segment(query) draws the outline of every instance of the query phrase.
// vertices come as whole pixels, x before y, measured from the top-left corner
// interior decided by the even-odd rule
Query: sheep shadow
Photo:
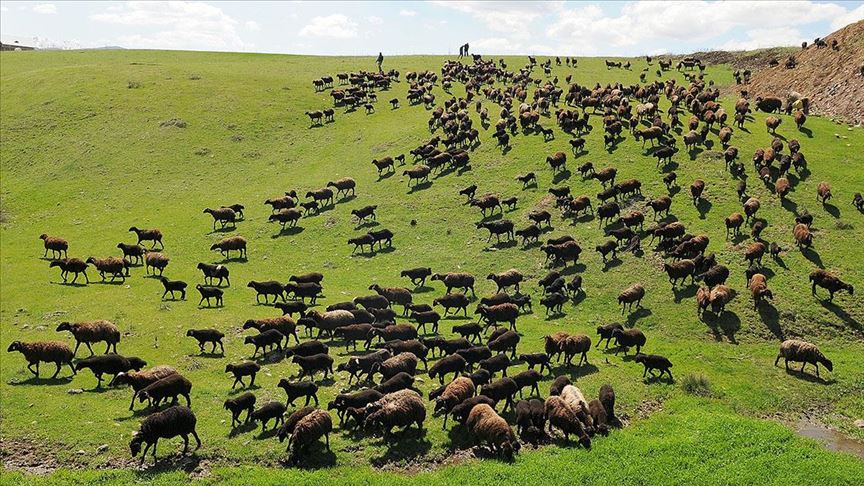
[[[683,299],[688,298],[695,297],[698,286],[691,284],[685,287],[673,287],[672,290],[674,298],[674,303],[680,303]]]
[[[586,264],[580,263],[576,263],[576,264],[562,268],[559,273],[563,276],[567,276],[571,275],[575,273],[580,273],[584,272],[587,268]]]
[[[243,263],[248,262],[248,258],[244,256],[239,256],[235,257],[226,257],[221,260],[222,261],[214,262],[218,264],[237,263]]]
[[[650,308],[641,307],[627,315],[625,326],[631,328],[635,326],[635,324],[639,319],[647,317],[653,314]]]
[[[700,198],[696,206],[696,208],[699,214],[699,219],[705,219],[707,213],[711,210],[712,204],[711,202],[703,198]]]
[[[251,420],[250,422],[242,424],[232,428],[227,435],[228,438],[233,438],[241,434],[253,431],[253,430],[257,429],[257,422]]]
[[[293,459],[285,459],[278,461],[281,466],[287,468],[294,468],[308,471],[334,467],[336,464],[336,455],[326,447],[322,439],[313,443],[303,455],[302,460],[298,462]]]
[[[388,179],[395,175],[395,171],[392,171],[387,173],[378,175],[378,178],[376,182],[380,182],[380,181]]]
[[[260,432],[252,438],[255,440],[265,440],[273,437],[277,434],[279,429],[277,426],[273,425],[270,429]],[[257,429],[257,423],[255,423],[256,427]]]
[[[738,343],[735,337],[736,333],[741,329],[741,321],[737,314],[728,310],[724,310],[713,319],[714,328],[722,332],[732,344],[738,344]]]
[[[426,285],[422,285],[414,288],[413,293],[424,293],[431,292],[435,290],[434,287],[433,287]]]
[[[516,239],[507,240],[507,241],[498,242],[483,249],[486,252],[491,251],[495,251],[504,249],[511,248],[518,246],[518,242]]]
[[[792,212],[794,214],[798,215],[798,204],[792,200],[788,198],[784,198],[781,202],[781,206],[788,211]]]
[[[224,358],[224,353],[220,351],[221,352],[211,352],[203,351],[205,352],[200,352],[196,354],[190,354],[186,355],[189,357],[212,358],[214,359],[219,358]]]
[[[271,236],[272,239],[277,239],[283,236],[290,236],[298,234],[304,232],[305,228],[301,226],[295,226],[293,227],[287,227],[281,230],[277,233]]]
[[[562,171],[558,172],[553,176],[552,180],[552,184],[557,184],[561,182],[570,178],[572,174],[570,170],[566,169]]]
[[[832,204],[828,203],[823,203],[823,209],[836,219],[840,218],[840,211],[838,207]]]
[[[583,290],[569,300],[573,306],[577,306],[579,304],[583,301],[584,301],[587,296],[587,295]]]
[[[623,264],[623,260],[616,256],[616,257],[606,262],[601,269],[602,272],[606,272],[619,266]]]
[[[71,282],[53,282],[52,280],[51,284],[72,287],[85,287],[89,284],[86,283],[78,282],[73,283]],[[96,282],[91,282],[94,283]]]
[[[574,378],[580,378],[600,372],[599,371],[599,367],[589,363],[584,363],[580,366],[572,365],[568,365],[561,363],[551,369],[554,376],[558,376],[562,374],[568,374]],[[577,356],[574,360],[579,358]]]
[[[365,221],[355,226],[355,230],[357,230],[374,227],[381,225],[376,221]]]
[[[144,480],[154,479],[158,476],[168,472],[179,471],[183,471],[190,474],[198,468],[201,460],[194,451],[188,455],[175,452],[174,455],[162,457],[157,460],[155,464],[150,462],[152,456],[148,457],[142,466],[136,466],[135,474],[137,478]],[[190,450],[194,449],[194,439],[190,445]]]
[[[407,193],[408,194],[413,194],[413,193],[428,189],[432,186],[432,181],[429,181],[417,184],[416,184],[410,187]]]
[[[389,464],[404,462],[426,454],[431,450],[432,444],[426,437],[427,432],[426,429],[419,430],[414,427],[411,427],[406,430],[392,433],[389,438],[382,438],[381,443],[386,446],[386,452],[379,456],[371,457],[369,461],[374,467],[383,467]]]
[[[660,167],[660,171],[664,173],[667,173],[675,170],[679,168],[680,166],[677,162],[673,161],[671,161],[667,163]]]
[[[527,244],[523,244],[523,245],[520,249],[520,250],[525,251],[533,249],[538,248],[543,244],[542,242],[538,240]]]
[[[849,327],[860,333],[864,332],[864,328],[862,328],[862,324],[841,307],[827,300],[819,300],[822,307],[831,312],[840,319]]]
[[[567,313],[562,310],[561,312],[547,312],[545,315],[544,320],[547,321],[551,321],[564,317],[566,317]]]
[[[650,373],[645,377],[643,379],[643,383],[647,384],[651,384],[655,383],[664,382],[671,385],[675,383],[674,378],[670,378],[668,374],[660,375],[651,375]]]
[[[824,265],[819,254],[811,248],[806,248],[801,251],[803,256],[812,263],[821,269],[824,269]]]
[[[777,339],[781,340],[781,341],[786,339],[785,333],[781,327],[780,323],[779,314],[776,307],[768,302],[763,302],[757,309],[761,320]]]
[[[486,216],[482,216],[482,212],[481,215],[482,217],[479,222],[488,222],[495,221],[499,220],[503,218],[503,212],[498,212],[500,213],[491,213]]]
[[[793,365],[788,369],[783,368],[786,374],[800,380],[805,381],[812,383],[816,383],[824,385],[829,385],[833,384],[837,381],[834,379],[827,380],[809,372],[802,372],[799,367],[797,370]]]
[[[47,378],[33,376],[23,381],[13,380],[8,381],[7,384],[14,386],[31,385],[49,385],[47,386],[70,384],[73,380],[74,376],[51,378]],[[63,371],[61,367],[61,374]]]

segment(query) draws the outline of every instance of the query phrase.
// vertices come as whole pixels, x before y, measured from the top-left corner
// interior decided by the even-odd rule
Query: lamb
[[[317,299],[322,291],[321,285],[313,282],[302,282],[298,283],[290,282],[284,285],[286,295],[293,295],[295,299],[300,298],[301,302],[305,302],[305,298],[310,298],[310,303],[315,306]]]
[[[151,248],[155,248],[156,243],[160,244],[160,248],[165,248],[162,241],[163,235],[159,229],[140,229],[134,226],[131,226],[128,231],[136,233],[138,240],[137,244],[140,245],[144,241],[152,241]]]
[[[57,332],[70,331],[75,338],[76,342],[76,346],[73,352],[73,358],[82,342],[86,345],[92,356],[94,353],[90,343],[106,342],[106,355],[113,348],[114,353],[118,353],[116,347],[120,340],[120,332],[116,325],[109,321],[105,320],[97,320],[95,321],[87,321],[75,323],[61,322],[56,329]]]
[[[277,386],[285,391],[287,398],[286,405],[294,406],[294,401],[298,398],[305,397],[305,406],[309,405],[310,399],[314,399],[316,407],[319,403],[317,395],[318,387],[313,381],[303,381],[292,383],[283,378],[279,382]]]
[[[64,284],[67,283],[67,274],[71,272],[74,276],[71,283],[74,284],[80,274],[84,275],[86,283],[89,283],[89,278],[86,273],[86,269],[89,265],[82,260],[77,258],[66,259],[52,261],[50,264],[50,268],[59,267],[61,270],[61,277],[63,280]]]
[[[13,341],[8,348],[6,352],[13,352],[17,351],[22,353],[28,363],[27,367],[38,379],[39,375],[39,362],[54,363],[57,369],[50,379],[55,379],[59,373],[62,364],[68,364],[74,375],[78,373],[72,363],[74,355],[73,351],[65,343],[57,341],[37,342],[26,343],[19,341]]]
[[[813,236],[809,229],[806,225],[802,224],[797,224],[793,229],[793,235],[797,244],[799,249],[810,248],[812,245]]]
[[[295,198],[291,196],[286,194],[286,195],[267,199],[263,204],[271,206],[271,213],[275,211],[286,209],[290,209],[295,208],[296,204]]]
[[[834,275],[822,269],[817,269],[808,276],[811,283],[813,295],[816,295],[816,287],[819,286],[829,291],[829,301],[832,301],[835,293],[842,290],[846,291],[851,295],[853,295],[854,290],[853,286],[844,282]]]
[[[536,175],[533,171],[523,175],[519,174],[515,179],[523,184],[523,190],[532,185],[537,186],[537,180]]]
[[[823,181],[818,184],[817,191],[817,200],[821,200],[823,206],[826,202],[826,201],[832,198],[830,187],[828,183]]]
[[[358,237],[349,239],[347,243],[355,246],[352,251],[352,255],[359,248],[363,252],[363,247],[368,245],[370,248],[370,252],[373,252],[374,250],[373,246],[375,241],[373,236],[369,234],[365,234]]]
[[[369,404],[377,401],[384,397],[384,394],[374,389],[366,389],[350,394],[340,394],[336,396],[334,400],[328,403],[327,410],[337,410],[337,415],[340,420],[340,424],[343,422],[345,413],[349,408],[362,408]]]
[[[659,378],[665,373],[669,374],[669,379],[673,380],[670,368],[674,365],[665,357],[658,355],[637,354],[634,359],[635,363],[640,363],[644,365],[643,379],[649,371],[652,377],[654,377],[654,370],[660,370]]]
[[[292,316],[296,313],[302,316],[307,310],[308,306],[302,301],[290,301],[283,303],[276,302],[273,306],[283,312],[283,316],[286,315]]]
[[[609,431],[609,420],[605,408],[599,399],[595,399],[588,402],[589,412],[596,430],[606,437]]]
[[[223,265],[218,265],[203,263],[198,263],[197,268],[201,270],[204,275],[205,284],[212,285],[213,279],[218,278],[219,280],[217,286],[221,287],[223,278],[227,282],[227,286],[230,286],[229,269]]]
[[[855,193],[853,197],[853,201],[852,202],[853,204],[859,212],[864,212],[864,195],[863,197],[861,193]]]
[[[441,315],[433,310],[434,311],[418,312],[413,312],[409,317],[417,323],[417,331],[419,331],[422,326],[424,334],[426,332],[426,324],[432,324],[432,332],[437,334],[438,330],[438,324],[441,318]]]
[[[454,373],[454,378],[464,371],[467,367],[468,364],[465,358],[458,354],[452,354],[442,358],[430,367],[428,373],[429,377],[433,379],[437,376],[441,385],[443,385],[445,375],[449,373]]]
[[[630,329],[615,329],[612,334],[612,337],[616,339],[616,346],[623,349],[626,354],[629,347],[635,346],[638,355],[641,351],[641,347],[645,345],[646,338],[643,332],[637,328],[632,328]]]
[[[419,430],[423,431],[423,423],[426,417],[426,412],[424,404],[419,394],[412,390],[405,389],[384,396],[379,400],[368,405],[367,410],[368,414],[364,422],[364,428],[382,428],[386,437],[391,435],[393,427],[404,427],[406,431],[411,425],[416,423]]]
[[[383,296],[388,299],[388,303],[402,305],[403,307],[403,315],[407,315],[408,311],[408,307],[406,307],[412,303],[412,295],[409,289],[403,288],[383,288],[377,284],[371,284],[368,290],[375,290],[378,294]]]
[[[186,300],[186,291],[187,283],[179,280],[175,281],[170,280],[166,277],[160,275],[158,278],[163,285],[164,291],[161,297],[164,301],[166,296],[170,291],[171,295],[171,300],[176,299],[174,292],[181,292],[181,300]]]
[[[262,433],[266,431],[266,425],[271,419],[275,419],[274,430],[280,423],[284,423],[284,414],[286,410],[286,406],[280,402],[276,401],[271,401],[264,404],[252,412],[251,417],[251,421],[260,421],[262,424]]]
[[[204,353],[204,345],[209,342],[212,346],[211,353],[215,353],[216,345],[220,346],[222,354],[224,354],[224,346],[222,340],[225,335],[220,331],[213,329],[189,329],[186,334],[187,337],[192,337],[198,341],[199,349],[201,353]]]
[[[446,386],[441,395],[435,398],[434,413],[444,412],[444,423],[441,429],[446,429],[446,424],[448,416],[455,406],[474,396],[475,394],[475,386],[471,379],[466,377],[458,377]]]
[[[247,361],[236,364],[230,364],[226,365],[225,372],[228,373],[232,373],[235,379],[232,385],[232,391],[238,383],[244,387],[246,386],[241,377],[248,376],[252,377],[249,386],[250,388],[254,387],[254,383],[257,372],[262,368],[256,362]]]
[[[207,208],[202,213],[209,214],[213,217],[213,231],[216,231],[216,224],[219,223],[223,229],[230,223],[232,227],[236,227],[236,223],[237,215],[233,209],[225,207],[215,209]]]
[[[287,338],[294,337],[296,342],[299,344],[299,339],[296,332],[296,324],[294,320],[289,317],[279,316],[281,317],[276,317],[260,319],[250,319],[245,322],[242,329],[248,329],[253,328],[261,332],[273,329],[279,332]]]
[[[111,282],[114,282],[115,279],[119,277],[121,282],[125,282],[126,274],[128,267],[128,263],[127,261],[117,257],[109,256],[110,257],[103,258],[89,257],[86,261],[87,264],[92,264],[99,272],[103,282],[105,280],[106,274],[111,275]]]
[[[560,292],[557,291],[549,293],[540,300],[540,304],[546,307],[546,314],[548,317],[550,313],[561,314],[563,313],[562,308],[563,304],[567,302],[567,296]]]
[[[153,269],[152,272],[154,276],[158,269],[160,277],[169,263],[169,258],[163,254],[158,252],[146,251],[144,256],[145,264],[145,272],[150,274],[150,269]]]
[[[459,309],[463,310],[463,314],[467,317],[467,308],[470,302],[469,301],[465,294],[457,293],[452,294],[448,293],[441,297],[433,300],[433,306],[441,305],[445,309],[444,316],[448,315],[451,309],[456,309],[453,314],[457,314]]]
[[[412,283],[416,287],[425,286],[426,278],[432,275],[431,269],[427,267],[420,267],[418,268],[404,270],[400,273],[400,277],[407,277],[411,279]]]
[[[221,288],[209,286],[203,286],[199,284],[196,287],[196,288],[201,296],[198,306],[199,304],[199,308],[206,299],[207,305],[211,306],[210,298],[214,298],[216,302],[216,306],[223,306],[223,295],[224,293]]]
[[[101,388],[102,378],[104,374],[112,375],[112,379],[109,383],[109,386],[113,385],[115,376],[122,372],[127,372],[131,370],[139,371],[146,365],[145,361],[137,357],[125,357],[115,354],[105,354],[92,356],[77,362],[75,366],[75,370],[89,369],[93,372],[97,379],[97,388]]]
[[[731,288],[721,284],[715,287],[711,290],[709,299],[714,313],[719,315],[721,313],[725,310],[725,306],[734,298],[734,294]]]
[[[577,436],[580,444],[586,449],[590,449],[591,445],[591,441],[586,432],[581,422],[577,417],[575,412],[566,401],[559,396],[553,396],[547,398],[545,402],[545,413],[549,423],[549,429],[558,428],[565,436],[565,440],[569,442],[569,435],[573,434]]]
[[[148,401],[150,407],[159,405],[163,399],[172,398],[172,403],[177,403],[177,396],[182,396],[186,399],[187,405],[191,407],[191,400],[190,395],[192,384],[190,381],[178,373],[173,373],[152,383],[141,390],[138,395],[139,402]]]
[[[260,303],[260,296],[265,296],[265,304],[269,303],[269,295],[274,295],[274,302],[281,297],[284,303],[285,299],[284,293],[285,291],[283,285],[277,281],[266,281],[260,282],[252,280],[246,286],[255,290],[256,292],[256,303]]]
[[[232,421],[231,426],[240,425],[245,422],[240,421],[239,417],[243,411],[247,412],[245,423],[249,423],[254,409],[256,398],[253,393],[247,392],[232,399],[227,399],[224,403],[224,408],[231,411],[232,415]]]
[[[500,452],[507,460],[512,460],[514,455],[521,447],[512,429],[504,418],[498,415],[491,406],[484,404],[478,404],[473,407],[468,415],[466,423],[476,442],[484,442],[490,445],[494,451]]]
[[[178,373],[175,369],[169,366],[161,365],[142,371],[131,371],[118,373],[114,379],[115,385],[129,384],[133,390],[133,394],[129,409],[133,411],[135,399],[138,397],[139,392],[151,384],[170,375]]]
[[[137,456],[141,449],[142,443],[146,443],[141,458],[142,465],[151,446],[153,450],[154,466],[156,462],[156,447],[160,438],[168,439],[182,435],[184,442],[183,455],[188,451],[189,437],[190,433],[197,442],[196,450],[201,447],[202,443],[196,431],[197,420],[194,414],[189,408],[180,406],[173,406],[161,412],[156,412],[143,420],[139,429],[133,436],[130,442],[130,450],[133,457]]]
[[[307,375],[314,379],[314,374],[318,371],[323,371],[325,380],[328,376],[328,373],[333,373],[332,365],[334,360],[333,358],[326,354],[317,354],[309,356],[294,355],[292,362],[300,366],[300,372],[297,379],[300,380]]]
[[[300,210],[296,208],[291,208],[289,209],[282,209],[278,212],[269,216],[268,218],[268,222],[277,222],[281,224],[282,230],[286,229],[286,225],[290,227],[295,227],[302,216],[302,214]]]
[[[599,393],[599,400],[603,406],[609,423],[614,424],[618,422],[617,418],[614,411],[615,399],[615,393],[613,387],[607,383],[601,386]]]
[[[520,282],[522,282],[524,278],[522,274],[517,270],[511,269],[504,272],[496,274],[490,274],[487,276],[487,280],[491,280],[495,282],[497,286],[496,292],[505,292],[508,287],[514,287],[516,293],[519,293],[520,289]]]
[[[300,453],[312,443],[324,436],[326,448],[329,450],[329,433],[332,432],[332,420],[329,414],[322,410],[314,410],[298,420],[289,441],[288,447],[292,449],[291,456],[294,461],[298,460]],[[281,441],[282,435],[279,436]]]
[[[789,362],[803,362],[800,371],[802,374],[807,364],[815,365],[817,378],[819,376],[819,363],[823,364],[829,371],[833,371],[833,365],[832,361],[825,357],[816,345],[805,341],[793,339],[789,339],[781,343],[779,353],[775,361],[774,366],[776,366],[782,357],[785,361],[785,365],[786,371],[789,371]]]
[[[49,250],[52,252],[52,260],[59,257],[68,258],[68,242],[63,238],[54,236],[50,236],[46,234],[42,234],[39,238],[44,241],[44,247],[45,251],[42,258],[47,258],[47,254]]]
[[[628,309],[632,309],[632,305],[635,303],[637,307],[641,307],[641,301],[645,294],[645,290],[643,286],[637,283],[632,285],[619,294],[618,302],[622,307],[622,316],[624,313],[625,305]]]
[[[239,258],[243,259],[247,258],[247,240],[241,236],[230,236],[232,237],[225,238],[210,246],[210,250],[213,251],[218,250],[226,260],[229,256],[231,251],[238,251],[239,255]]]

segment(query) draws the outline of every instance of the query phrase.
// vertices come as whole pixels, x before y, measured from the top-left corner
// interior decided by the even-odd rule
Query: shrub
[[[682,381],[682,388],[686,393],[698,396],[707,397],[713,397],[715,394],[712,389],[710,381],[704,374],[691,374],[693,373],[685,375]]]

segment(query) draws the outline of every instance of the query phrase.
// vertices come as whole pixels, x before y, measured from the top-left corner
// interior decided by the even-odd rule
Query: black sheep
[[[670,368],[674,365],[665,357],[658,355],[653,355],[637,354],[634,360],[636,363],[640,363],[644,365],[643,379],[650,370],[651,377],[654,377],[654,370],[660,370],[659,378],[666,372],[669,376],[670,380],[673,380]]]
[[[232,427],[241,424],[239,417],[243,411],[247,412],[245,423],[248,423],[251,419],[251,415],[254,409],[256,398],[252,393],[246,392],[232,399],[227,399],[224,403],[224,408],[231,411],[232,415]]]
[[[196,449],[201,447],[201,441],[195,429],[197,421],[194,414],[189,408],[181,406],[174,406],[163,411],[154,413],[143,420],[139,430],[134,434],[130,444],[130,450],[133,457],[137,456],[141,449],[141,444],[146,443],[141,459],[142,465],[151,446],[153,447],[154,465],[156,461],[156,448],[159,438],[170,438],[182,436],[184,440],[184,455],[188,450],[188,437],[191,433],[197,443]]]

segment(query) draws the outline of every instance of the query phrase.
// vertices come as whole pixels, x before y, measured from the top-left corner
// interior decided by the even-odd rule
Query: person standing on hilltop
[[[384,59],[382,51],[381,53],[380,51],[376,60],[376,63],[378,67],[379,73],[383,72],[382,68],[382,64]]]

